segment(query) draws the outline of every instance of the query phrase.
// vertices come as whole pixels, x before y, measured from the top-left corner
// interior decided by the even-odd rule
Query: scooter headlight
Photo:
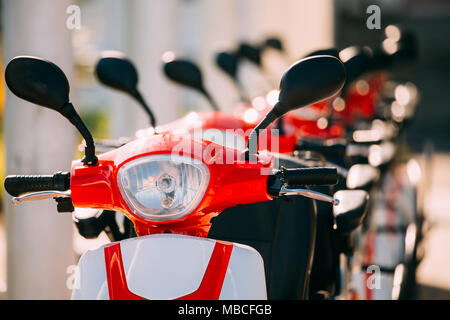
[[[179,219],[191,213],[198,205],[202,199],[209,183],[209,170],[205,164],[196,159],[188,157],[170,154],[153,155],[146,156],[133,160],[125,164],[119,169],[117,177],[118,186],[122,196],[130,209],[133,213],[142,218],[151,221],[163,221]]]

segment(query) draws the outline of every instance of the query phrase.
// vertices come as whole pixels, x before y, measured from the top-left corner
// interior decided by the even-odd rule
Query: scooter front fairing
[[[106,245],[94,250],[87,251],[80,259],[72,299],[93,300],[97,299],[126,300],[163,300],[171,299],[182,300],[186,299],[191,300],[203,299],[216,300],[254,300],[267,299],[263,261],[258,252],[253,248],[235,243],[175,234],[156,234],[121,241]]]

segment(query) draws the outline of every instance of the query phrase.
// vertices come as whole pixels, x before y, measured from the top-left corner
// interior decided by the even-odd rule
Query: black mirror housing
[[[235,80],[237,80],[237,72],[239,60],[238,56],[235,54],[227,52],[221,52],[216,55],[216,62],[220,69],[222,70]]]
[[[173,81],[178,83],[192,88],[202,92],[204,91],[203,81],[201,72],[199,68],[193,63],[191,61],[178,59],[179,60],[173,60],[164,64],[163,69],[167,77]]]
[[[261,48],[259,48],[255,46],[250,45],[249,43],[244,42],[240,44],[238,52],[239,56],[245,58],[259,66],[263,65],[262,64],[261,57]]]
[[[95,69],[95,73],[99,81],[104,84],[115,89],[134,95],[137,89],[138,77],[137,71],[131,61],[124,57],[109,56],[105,57],[102,57],[98,62]]]
[[[211,106],[214,110],[218,111],[219,109],[217,104],[212,97],[206,90],[204,86],[203,81],[202,74],[198,66],[192,62],[187,60],[177,59],[163,64],[163,70],[166,76],[173,81],[177,83],[194,89],[198,91],[204,95],[209,102]]]
[[[93,165],[97,164],[97,158],[95,154],[95,147],[92,135],[81,119],[73,106],[69,101],[69,95],[70,87],[67,78],[62,70],[52,62],[44,60],[40,58],[27,56],[20,56],[12,59],[8,64],[5,71],[5,80],[8,87],[16,96],[32,103],[57,111],[70,121],[79,131],[86,141],[85,156],[82,161],[87,165]]]
[[[276,37],[270,37],[266,39],[263,46],[275,49],[279,51],[284,51],[284,47],[282,42],[280,38]]]
[[[258,125],[254,129],[250,135],[248,142],[248,151],[245,152],[245,157],[249,159],[249,156],[257,153],[258,138],[260,130],[264,129],[274,121],[282,116],[286,113],[295,109],[321,101],[336,95],[342,88],[345,82],[346,74],[343,63],[338,59],[332,56],[323,55],[305,58],[294,63],[283,75],[280,84],[280,91],[278,101],[274,107]]]
[[[102,58],[98,61],[95,69],[95,73],[99,81],[105,85],[117,90],[127,93],[137,100],[149,117],[151,126],[156,128],[156,120],[150,108],[141,94],[138,89],[138,74],[137,70],[131,61],[125,57],[125,55],[119,52],[111,52],[107,51],[102,54]]]
[[[355,54],[347,59],[344,63],[346,71],[346,77],[347,77],[345,85],[346,88],[354,81],[367,72],[370,71],[371,63],[373,62],[372,57],[373,59],[373,53],[367,48],[355,48]]]
[[[58,66],[51,62],[36,57],[26,56],[19,56],[12,59],[8,64],[5,71],[5,80],[8,87],[16,96],[32,103],[39,105],[61,112],[62,108],[69,102],[69,95],[70,87],[67,79],[64,73]]]
[[[343,87],[346,77],[346,72],[343,63],[338,59],[332,56],[323,55],[310,57],[301,60],[292,65],[285,73],[282,77],[280,84],[280,90],[278,106],[276,107],[281,115],[287,112],[303,106],[309,105],[328,98],[338,93]]]

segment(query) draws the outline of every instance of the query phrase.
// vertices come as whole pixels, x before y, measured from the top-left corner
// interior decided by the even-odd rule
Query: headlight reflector
[[[183,217],[191,213],[198,205],[202,199],[209,183],[209,170],[205,164],[199,160],[193,158],[171,154],[160,154],[141,157],[124,164],[118,171],[117,180],[118,186],[122,196],[130,209],[138,216],[146,220],[153,221],[162,221],[175,220]]]

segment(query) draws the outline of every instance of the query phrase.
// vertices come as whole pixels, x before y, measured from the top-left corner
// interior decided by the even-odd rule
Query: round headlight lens
[[[209,171],[206,165],[202,162],[193,158],[170,154],[160,154],[141,157],[124,164],[119,170],[117,177],[118,186],[122,196],[130,209],[133,213],[142,218],[151,221],[163,221],[179,219],[191,213],[198,205],[202,199],[209,183]]]

